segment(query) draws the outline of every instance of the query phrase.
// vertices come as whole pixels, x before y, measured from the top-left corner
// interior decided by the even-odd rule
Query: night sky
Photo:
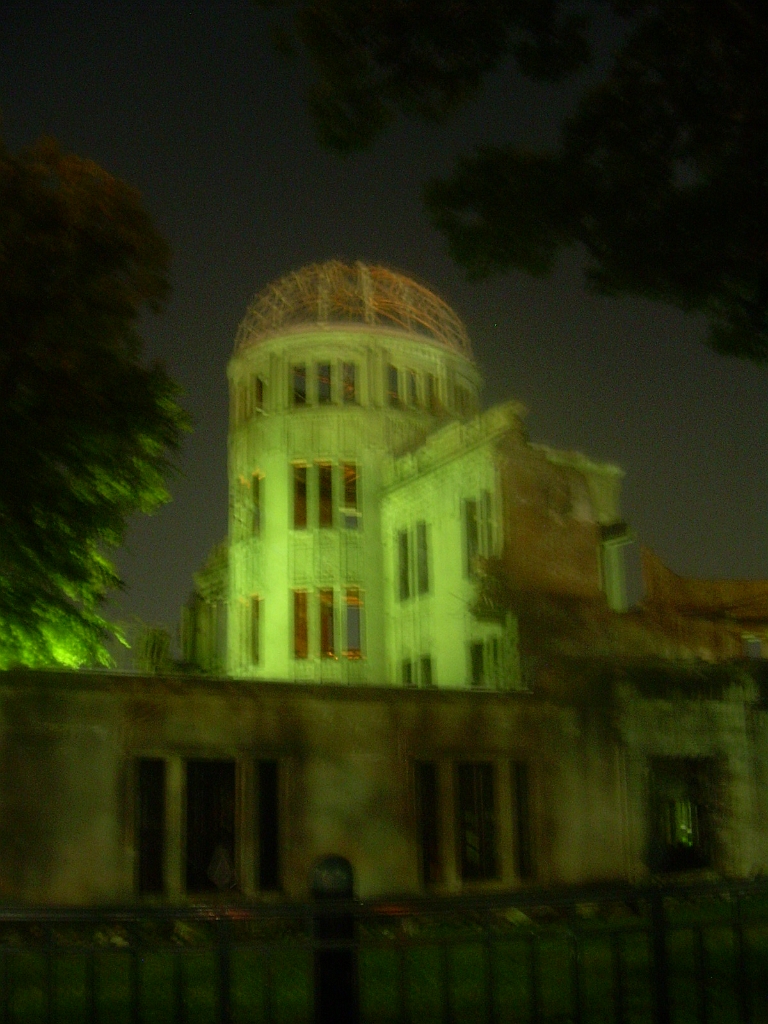
[[[513,273],[481,284],[466,282],[422,212],[419,186],[430,175],[448,174],[458,153],[479,142],[551,143],[574,95],[573,88],[537,87],[500,71],[474,104],[443,128],[404,123],[367,153],[343,159],[319,149],[302,102],[299,66],[289,67],[272,50],[264,14],[248,3],[5,2],[0,17],[0,104],[5,142],[13,150],[46,134],[136,186],[173,250],[173,297],[164,315],[145,322],[146,356],[161,359],[182,386],[196,429],[183,446],[180,475],[172,482],[173,502],[154,517],[136,521],[117,560],[127,583],[111,614],[175,627],[195,570],[226,531],[226,367],[238,323],[253,295],[268,282],[304,264],[334,258],[386,264],[431,285],[464,319],[486,379],[486,404],[512,396],[528,405],[530,438],[619,464],[626,472],[622,512],[641,538],[678,574],[718,577],[768,577],[768,416],[767,369],[714,355],[703,344],[703,322],[652,302],[590,296],[582,286],[578,253],[564,259],[552,279],[538,280]]]

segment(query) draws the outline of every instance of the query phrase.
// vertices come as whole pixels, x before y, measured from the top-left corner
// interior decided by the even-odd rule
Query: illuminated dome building
[[[199,573],[183,622],[185,660],[202,671],[263,680],[436,687],[516,688],[527,685],[530,665],[546,652],[570,655],[654,654],[711,658],[740,647],[745,626],[717,639],[693,618],[673,642],[658,616],[628,612],[640,595],[627,592],[627,556],[638,551],[618,509],[622,470],[580,455],[529,442],[523,426],[524,407],[512,401],[480,412],[481,379],[464,325],[443,301],[413,280],[384,268],[326,262],[286,275],[255,297],[239,328],[230,365],[229,530]],[[647,556],[643,577],[662,597],[666,586]]]

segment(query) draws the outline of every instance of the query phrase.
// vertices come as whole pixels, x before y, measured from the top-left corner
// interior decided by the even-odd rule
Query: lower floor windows
[[[487,763],[464,763],[457,766],[457,796],[460,861],[460,872],[462,879],[491,879],[497,876],[495,841],[495,818],[493,764]]]
[[[334,658],[336,652],[334,630],[334,593],[332,588],[319,590],[320,630],[320,653],[322,658]]]
[[[672,872],[712,867],[714,862],[714,843],[712,809],[716,804],[716,764],[713,758],[657,758],[651,764],[651,810],[649,856],[649,865],[653,871]]]
[[[361,592],[357,587],[345,589],[346,617],[346,654],[348,658],[359,659],[362,655],[362,599]]]
[[[279,794],[278,789],[279,779],[278,762],[273,760],[258,762],[257,780],[258,794],[258,817],[257,826],[258,848],[258,888],[263,891],[275,891],[280,889],[279,824]]]
[[[138,890],[140,894],[162,894],[164,890],[165,783],[165,760],[154,758],[141,758],[137,766],[137,802]]]
[[[534,876],[531,822],[531,801],[529,768],[527,762],[517,761],[512,764],[512,784],[514,840],[515,848],[515,867],[517,876],[521,879],[530,879]]]
[[[441,875],[438,806],[438,765],[433,762],[417,762],[415,766],[416,802],[420,874],[422,883],[428,886],[439,882]]]
[[[237,887],[235,864],[235,761],[192,760],[187,762],[186,784],[186,891],[193,892],[224,890]]]

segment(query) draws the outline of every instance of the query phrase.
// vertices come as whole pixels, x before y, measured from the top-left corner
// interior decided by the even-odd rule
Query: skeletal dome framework
[[[471,345],[464,325],[450,307],[433,292],[404,275],[379,266],[368,266],[360,262],[350,266],[338,261],[328,261],[311,265],[286,275],[266,287],[252,302],[239,328],[235,341],[236,354],[270,336],[295,326],[307,324],[325,325],[354,322],[374,326],[394,326],[408,332],[422,335],[472,359]]]

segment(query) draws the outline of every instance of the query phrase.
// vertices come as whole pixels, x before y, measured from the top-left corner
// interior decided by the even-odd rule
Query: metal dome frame
[[[269,285],[255,297],[239,327],[235,341],[236,354],[285,329],[307,324],[359,323],[371,326],[394,326],[407,332],[423,335],[473,360],[471,344],[464,325],[450,307],[430,290],[402,274],[380,266],[369,266],[359,262],[351,266],[337,260],[309,265],[298,271],[291,272]]]

